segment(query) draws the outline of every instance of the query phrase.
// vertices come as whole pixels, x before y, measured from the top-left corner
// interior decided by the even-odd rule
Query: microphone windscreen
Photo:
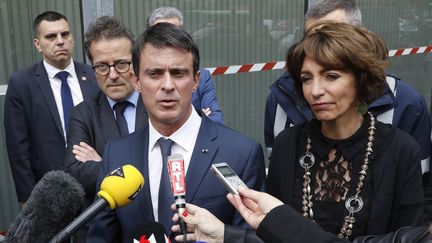
[[[128,164],[129,165],[124,165],[115,170],[111,172],[105,177],[101,183],[101,188],[99,192],[98,191],[98,196],[106,200],[108,203],[111,209],[129,204],[138,194],[142,188],[144,184],[144,178],[137,168],[133,166]]]
[[[10,226],[7,235],[8,242],[19,242],[23,243],[32,242],[49,242],[52,237],[72,221],[82,207],[85,193],[83,188],[77,180],[68,174],[62,171],[50,171],[44,175],[41,179],[35,186],[29,198],[14,222]]]
[[[168,243],[169,241],[165,234],[164,226],[161,224],[157,222],[148,222],[141,225],[136,226],[132,228],[129,234],[129,238],[127,242],[135,243],[136,242],[160,243]]]

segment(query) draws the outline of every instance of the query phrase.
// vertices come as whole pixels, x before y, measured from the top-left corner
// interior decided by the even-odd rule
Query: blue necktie
[[[61,86],[61,95],[63,110],[63,115],[66,134],[68,131],[70,113],[72,109],[74,106],[70,88],[67,82],[67,78],[69,74],[67,71],[61,71],[56,74],[56,77],[60,79],[62,83]]]
[[[117,102],[113,107],[115,111],[116,115],[116,123],[121,137],[129,134],[129,132],[127,122],[125,117],[124,114],[125,109],[126,109],[130,102],[128,101],[124,101],[120,102]]]
[[[171,154],[171,148],[174,142],[170,139],[166,139],[162,137],[157,141],[160,147],[162,156],[162,162],[163,164],[161,176],[159,192],[158,209],[158,213],[159,223],[163,224],[165,228],[167,235],[169,235],[171,231],[171,227],[173,224],[172,219],[173,212],[171,209],[171,204],[174,203],[167,167],[168,158]]]

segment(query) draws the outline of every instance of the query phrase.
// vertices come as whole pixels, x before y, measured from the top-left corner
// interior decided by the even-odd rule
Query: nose
[[[313,97],[318,97],[323,95],[324,93],[324,89],[323,84],[320,78],[315,78],[312,80],[311,89],[311,93]]]
[[[57,36],[56,41],[57,39],[57,45],[63,45],[64,44],[64,40],[60,32],[59,34],[58,32]]]
[[[118,72],[116,71],[118,70],[115,70],[114,66],[110,66],[109,69],[109,78],[112,80],[116,80],[119,76]]]
[[[169,72],[166,72],[166,74],[164,76],[161,86],[162,89],[166,91],[170,91],[174,90],[175,86],[174,85],[174,81]]]

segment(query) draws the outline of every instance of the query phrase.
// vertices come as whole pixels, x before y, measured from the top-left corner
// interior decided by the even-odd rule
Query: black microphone
[[[96,194],[100,197],[96,201],[65,228],[56,235],[49,243],[55,243],[60,242],[74,234],[80,228],[91,220],[95,215],[108,206],[112,209],[129,204],[138,194],[144,184],[144,179],[141,173],[133,165],[124,165],[109,173],[104,179],[101,184],[101,190]]]
[[[129,233],[129,236],[127,242],[133,242],[133,243],[137,242],[162,243],[166,243],[170,242],[165,234],[165,230],[163,225],[157,222],[148,222],[141,225],[133,227]]]
[[[23,243],[38,242],[47,242],[58,232],[70,222],[71,222],[78,213],[82,206],[84,199],[84,190],[79,182],[74,178],[68,174],[62,171],[50,171],[44,175],[34,188],[24,207],[10,227],[6,236],[8,241],[12,243],[17,242]]]

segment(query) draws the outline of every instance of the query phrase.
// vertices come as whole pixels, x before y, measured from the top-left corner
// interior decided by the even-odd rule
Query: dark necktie
[[[163,224],[166,230],[167,235],[169,235],[171,231],[171,227],[173,223],[172,220],[173,212],[170,207],[174,200],[172,194],[170,182],[168,174],[167,163],[168,158],[171,154],[171,148],[174,142],[169,139],[161,138],[157,141],[160,147],[162,156],[162,161],[163,165],[162,170],[159,190],[158,211],[159,223]]]
[[[128,126],[127,123],[126,119],[124,115],[124,112],[126,108],[129,104],[131,102],[125,101],[121,101],[123,102],[117,102],[113,107],[114,111],[115,109],[116,119],[116,123],[121,137],[129,134]]]
[[[60,79],[62,83],[61,86],[61,95],[63,110],[63,115],[66,134],[68,131],[70,113],[72,109],[74,106],[70,88],[67,82],[67,78],[69,74],[67,71],[61,71],[56,74],[56,77]]]

